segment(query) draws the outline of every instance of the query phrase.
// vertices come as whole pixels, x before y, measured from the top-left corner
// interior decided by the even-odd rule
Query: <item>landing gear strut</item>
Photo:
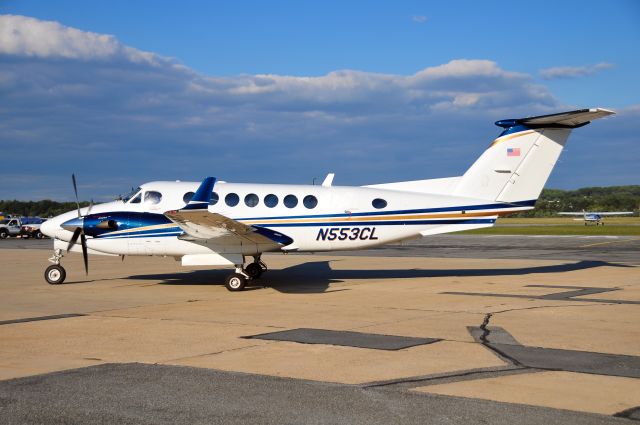
[[[226,277],[225,284],[226,288],[230,291],[243,291],[248,280],[259,279],[262,274],[268,269],[265,263],[260,260],[260,255],[256,255],[253,262],[244,267],[243,264],[237,265],[235,272]]]
[[[66,272],[64,268],[60,265],[60,260],[63,256],[61,249],[56,249],[53,256],[48,260],[54,264],[48,267],[47,267],[45,271],[44,276],[47,282],[52,285],[58,284],[62,284],[66,277]]]

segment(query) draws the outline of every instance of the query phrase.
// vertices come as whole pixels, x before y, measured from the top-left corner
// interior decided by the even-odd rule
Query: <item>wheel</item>
[[[237,273],[233,273],[227,277],[225,283],[226,288],[230,291],[241,291],[244,289],[247,280],[246,277],[241,274]]]
[[[253,279],[257,279],[262,275],[263,271],[263,270],[259,263],[254,263],[247,264],[247,266],[244,270],[247,275],[251,278]]]
[[[44,276],[48,283],[52,285],[59,284],[63,283],[66,277],[66,271],[62,266],[58,265],[50,265],[45,271]]]
[[[0,239],[6,239],[9,235],[8,231],[5,229],[0,229]]]
[[[38,239],[42,239],[43,237],[43,235],[39,230],[34,233],[34,238]]]

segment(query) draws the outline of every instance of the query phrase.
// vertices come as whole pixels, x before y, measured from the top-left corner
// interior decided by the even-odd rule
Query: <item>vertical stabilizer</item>
[[[495,125],[502,126],[505,130],[467,171],[461,178],[454,191],[454,195],[504,202],[517,202],[534,200],[538,198],[558,159],[572,129],[586,125],[592,120],[613,114],[612,111],[601,109],[587,109],[537,117],[497,121]]]

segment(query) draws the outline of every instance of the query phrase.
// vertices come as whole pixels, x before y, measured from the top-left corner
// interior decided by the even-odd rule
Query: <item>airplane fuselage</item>
[[[451,231],[493,226],[498,215],[531,209],[534,201],[524,200],[518,203],[498,203],[462,197],[360,187],[260,184],[244,184],[217,182],[208,210],[231,218],[245,224],[280,232],[294,241],[280,248],[285,251],[327,251],[361,249],[418,237],[426,234],[441,233],[438,229]],[[110,231],[88,238],[87,243],[90,252],[120,255],[152,255],[175,256],[230,252],[252,255],[279,249],[272,246],[265,247],[255,244],[238,244],[223,240],[212,243],[195,242],[182,239],[183,233],[180,227],[164,217],[163,212],[181,209],[198,186],[199,182],[152,182],[142,185],[139,192],[126,201],[117,201],[94,205],[89,213],[103,220],[116,219],[118,230]],[[53,234],[61,248],[72,237],[72,232],[64,229],[59,225],[78,216],[75,210],[49,220],[46,225],[46,231]],[[86,208],[81,210],[81,215],[88,213]]]

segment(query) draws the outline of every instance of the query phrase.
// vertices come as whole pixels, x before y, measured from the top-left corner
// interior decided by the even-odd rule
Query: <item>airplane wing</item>
[[[282,246],[291,244],[294,240],[283,234],[266,228],[247,225],[217,213],[212,213],[207,210],[216,178],[207,177],[202,183],[188,204],[181,210],[165,212],[165,216],[178,225],[187,234],[181,238],[193,241],[217,241],[223,244],[227,244],[235,242],[244,243],[252,243],[261,245]]]
[[[602,216],[613,216],[626,215],[630,215],[634,213],[632,212],[594,212],[589,214],[594,214]]]
[[[165,216],[178,225],[188,235],[184,239],[196,241],[201,240],[227,239],[230,237],[246,243],[248,242],[263,245],[267,245],[282,246],[290,244],[294,240],[285,235],[266,228],[250,226],[217,213],[212,213],[206,210],[180,210],[166,212]]]
[[[610,216],[625,215],[630,215],[634,213],[632,212],[594,212],[589,211],[585,212],[560,212],[556,214],[563,215],[572,215],[576,216],[589,215]]]

